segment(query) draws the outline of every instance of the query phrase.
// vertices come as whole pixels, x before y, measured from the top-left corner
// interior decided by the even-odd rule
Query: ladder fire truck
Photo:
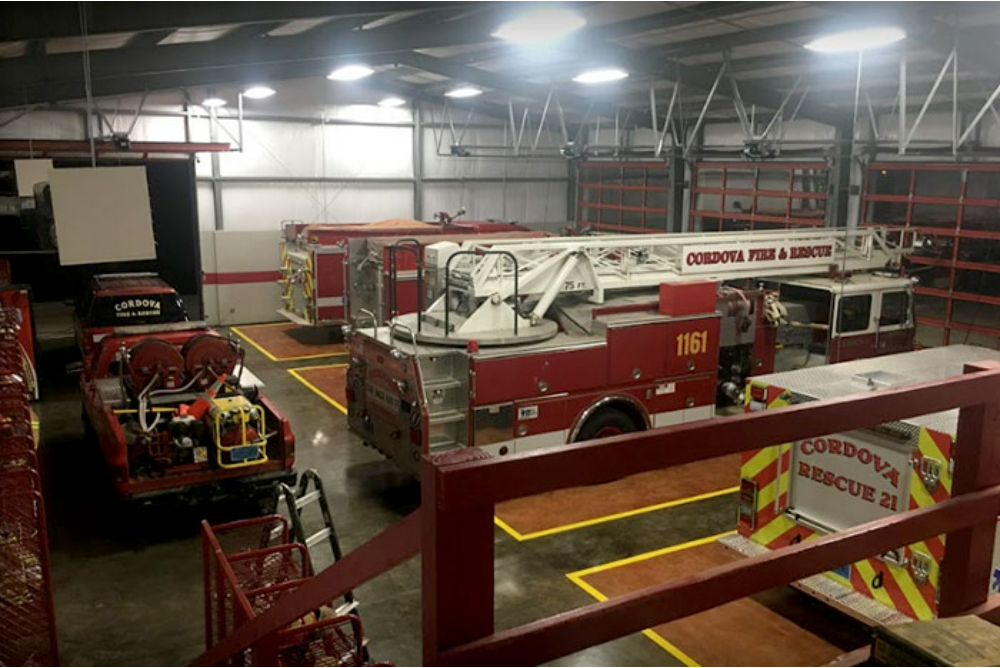
[[[747,376],[790,368],[909,350],[913,343],[912,281],[900,274],[901,257],[913,247],[914,239],[891,238],[881,229],[821,230],[507,239],[436,243],[424,248],[426,293],[438,296],[425,310],[399,316],[383,327],[373,316],[367,329],[359,322],[348,338],[351,358],[346,382],[350,428],[405,470],[415,472],[421,455],[474,445],[496,456],[542,447],[713,417],[718,398],[739,402]]]

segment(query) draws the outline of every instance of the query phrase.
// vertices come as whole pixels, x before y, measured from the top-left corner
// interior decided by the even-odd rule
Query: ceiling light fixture
[[[224,99],[217,97],[210,97],[203,100],[201,104],[203,107],[210,108],[217,108],[225,106],[228,103]]]
[[[491,36],[518,44],[527,45],[536,45],[559,40],[586,25],[586,20],[578,14],[568,9],[556,8],[545,8],[527,12],[503,24]]]
[[[572,79],[577,83],[592,84],[605,83],[624,79],[629,76],[628,72],[617,68],[605,68],[582,72]]]
[[[365,65],[355,64],[338,67],[330,73],[327,78],[334,81],[353,81],[367,77],[374,73],[373,69]]]
[[[248,88],[242,93],[243,97],[256,100],[268,98],[276,94],[275,90],[267,86],[260,85],[256,85]]]
[[[869,50],[889,45],[905,38],[906,34],[901,28],[889,26],[858,29],[832,34],[817,38],[805,45],[806,49],[823,53],[838,53],[854,51]]]
[[[406,104],[406,100],[399,97],[390,96],[382,99],[377,103],[379,107],[393,108],[402,106]]]
[[[483,91],[477,88],[469,86],[461,86],[447,91],[444,95],[451,98],[468,98],[480,95]]]

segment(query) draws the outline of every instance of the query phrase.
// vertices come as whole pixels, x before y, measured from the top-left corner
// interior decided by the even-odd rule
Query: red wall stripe
[[[274,270],[270,271],[231,272],[225,273],[204,273],[204,284],[209,285],[225,285],[255,283],[273,282],[278,280],[281,276],[280,271]]]

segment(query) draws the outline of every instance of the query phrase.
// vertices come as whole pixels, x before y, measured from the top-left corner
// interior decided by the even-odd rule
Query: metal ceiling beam
[[[251,79],[259,79],[279,65],[287,73],[298,63],[304,76],[314,71],[317,62],[325,69],[339,58],[363,58],[367,61],[384,60],[387,54],[437,46],[452,46],[488,40],[492,24],[477,15],[449,23],[446,30],[438,20],[417,26],[407,23],[365,31],[352,31],[333,38],[324,33],[242,40],[227,44],[219,41],[168,46],[142,46],[90,52],[95,95],[107,95],[126,87],[121,80],[133,80],[132,92],[144,90],[143,79],[179,81],[181,85],[199,85],[212,79],[211,72],[217,72],[216,82],[233,81],[232,71],[246,73]],[[60,54],[0,60],[0,107],[83,97],[81,54]]]
[[[333,3],[295,2],[191,3],[185,2],[85,2],[89,31],[94,34],[144,31],[242,23],[286,22],[296,20],[326,17],[371,16],[418,9],[461,8],[471,4],[459,2],[339,2]],[[0,24],[0,41],[14,41],[80,35],[79,2],[47,3],[42,9],[34,3],[22,2],[5,4],[3,20]]]

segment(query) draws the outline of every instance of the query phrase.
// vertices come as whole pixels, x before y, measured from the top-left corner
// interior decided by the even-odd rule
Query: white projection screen
[[[71,265],[156,259],[156,254],[145,166],[73,168],[52,169],[49,174],[60,264]]]
[[[51,159],[25,159],[25,160],[14,160],[15,172],[19,197],[29,197],[33,196],[34,185],[48,180],[49,171],[54,167]]]

